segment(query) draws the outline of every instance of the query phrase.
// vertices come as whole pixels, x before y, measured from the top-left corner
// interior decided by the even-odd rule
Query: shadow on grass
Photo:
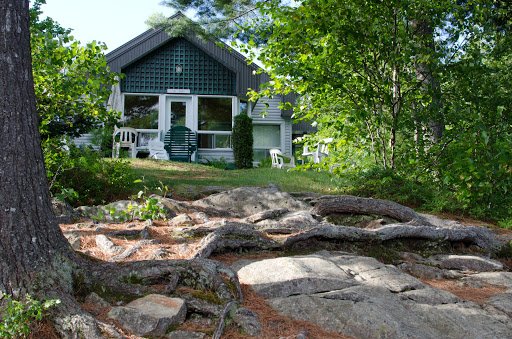
[[[276,184],[281,190],[288,192],[311,192],[323,194],[333,194],[340,193],[338,179],[328,173],[313,171],[290,171],[268,168],[258,168],[239,170],[225,170],[199,164],[139,159],[132,159],[130,161],[138,178],[143,179],[143,184],[151,191],[157,193],[155,189],[166,185],[170,191],[177,193],[182,198],[197,199],[197,191],[203,190],[213,186],[227,189],[246,186],[252,186],[263,187]]]

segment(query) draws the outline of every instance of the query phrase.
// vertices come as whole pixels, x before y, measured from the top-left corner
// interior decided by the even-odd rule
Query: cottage
[[[260,84],[269,78],[264,74],[257,74],[258,65],[248,65],[245,57],[220,41],[208,41],[191,34],[180,37],[171,37],[161,29],[150,29],[106,55],[111,71],[125,74],[111,96],[110,105],[115,109],[122,112],[122,125],[135,128],[138,133],[137,151],[145,151],[150,140],[156,138],[163,140],[165,133],[173,125],[185,126],[198,133],[198,148],[195,161],[201,161],[224,158],[228,162],[233,162],[233,156],[231,139],[233,119],[237,114],[248,113],[253,120],[255,162],[269,156],[268,151],[272,148],[279,148],[286,154],[291,154],[293,131],[290,111],[280,109],[279,105],[284,99],[278,96],[260,100],[255,103],[248,102],[247,93],[249,89],[259,90]],[[170,19],[175,20],[184,14],[178,13]]]

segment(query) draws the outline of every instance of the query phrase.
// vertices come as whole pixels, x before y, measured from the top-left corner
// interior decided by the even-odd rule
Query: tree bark
[[[441,88],[439,82],[434,76],[431,65],[426,62],[416,62],[416,78],[421,83],[421,87],[425,93],[430,93],[432,96],[432,101],[430,105],[430,113],[426,126],[431,143],[437,143],[441,139],[444,132],[444,120],[442,116],[442,109]],[[412,21],[412,27],[417,38],[420,50],[424,50],[426,54],[435,54],[434,33],[432,25],[427,18],[417,18]],[[417,58],[421,60],[422,57],[421,53]]]
[[[400,70],[397,63],[393,63],[392,78],[392,122],[390,140],[390,166],[392,170],[396,169],[395,159],[396,157],[396,135],[397,131],[402,99],[400,79]],[[394,14],[394,30],[393,49],[397,56],[398,54],[399,56],[401,47],[398,41],[398,22],[397,13],[395,9]]]
[[[0,179],[0,290],[16,296],[31,292],[36,284],[40,287],[50,284],[61,284],[65,269],[62,263],[71,257],[73,253],[58,226],[52,211],[44,165],[36,110],[31,61],[29,23],[29,1],[7,0],[0,2],[0,96]]]

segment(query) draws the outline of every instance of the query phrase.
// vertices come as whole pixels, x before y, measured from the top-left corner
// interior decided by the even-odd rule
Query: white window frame
[[[160,126],[161,104],[161,95],[156,93],[134,93],[128,92],[130,93],[122,93],[122,108],[120,122],[124,123],[126,122],[125,111],[125,96],[153,96],[158,97],[158,110],[159,124]],[[160,138],[160,130],[159,128],[155,129],[147,129],[135,128],[135,130],[139,133],[156,133],[158,138],[159,136]],[[137,149],[140,150],[147,150],[148,146],[147,145],[143,145],[141,146],[137,145]]]
[[[215,147],[215,135],[227,135],[232,136],[232,132],[234,121],[234,117],[239,114],[239,100],[236,96],[214,95],[195,95],[195,101],[193,105],[194,109],[194,123],[196,131],[198,135],[198,139],[201,134],[213,135],[213,144]],[[199,98],[226,98],[231,99],[232,104],[232,108],[231,110],[232,114],[231,119],[231,131],[200,130],[198,125],[199,115],[199,103],[198,105]],[[227,148],[198,148],[198,150],[203,151],[232,151],[232,139],[230,138],[231,147]]]
[[[264,119],[259,119],[257,120],[253,119],[253,126],[262,125],[271,125],[280,126],[280,146],[278,147],[284,154],[285,152],[284,146],[285,144],[285,122],[283,121],[269,120],[265,121]],[[254,150],[261,150],[265,149],[266,150],[268,148],[261,148],[253,147]]]

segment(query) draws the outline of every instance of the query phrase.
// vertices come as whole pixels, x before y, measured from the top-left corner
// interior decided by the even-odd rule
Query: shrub
[[[252,168],[253,154],[253,142],[252,119],[248,115],[244,114],[240,114],[235,117],[233,131],[232,135],[233,141],[233,149],[235,161],[235,166],[240,169],[245,168]]]
[[[30,326],[33,321],[41,321],[45,315],[44,312],[50,308],[60,303],[60,300],[49,300],[41,301],[33,299],[28,295],[26,296],[24,301],[13,300],[11,296],[0,293],[0,299],[3,307],[1,308],[0,315],[0,338],[8,338],[25,337],[30,334]]]
[[[92,144],[98,146],[100,150],[100,154],[104,157],[110,157],[112,153],[113,139],[114,126],[111,124],[107,124],[103,127],[91,131],[92,137]]]
[[[135,176],[128,162],[120,159],[104,159],[96,152],[89,148],[81,148],[71,145],[68,150],[62,147],[62,143],[54,140],[47,140],[44,144],[44,150],[47,175],[50,182],[50,190],[53,196],[64,198],[69,203],[75,206],[83,205],[102,204],[121,198],[126,198],[133,192],[133,188]]]
[[[504,220],[512,218],[512,194],[512,168],[510,160],[512,156],[512,142],[506,139],[507,135],[492,136],[492,139],[499,139],[494,141],[482,142],[480,136],[464,135],[461,141],[454,141],[446,149],[448,155],[441,159],[439,167],[439,189],[444,191],[451,192],[455,202],[454,206],[459,210],[478,218],[492,220]]]
[[[226,158],[221,157],[220,159],[206,159],[206,161],[205,165],[219,169],[229,169],[230,165],[225,159]]]
[[[390,200],[427,211],[440,212],[447,212],[464,215],[484,220],[497,222],[501,227],[511,228],[512,213],[510,209],[512,198],[498,190],[509,190],[510,184],[506,186],[497,184],[488,186],[485,182],[478,184],[477,179],[482,177],[476,176],[466,179],[471,168],[467,165],[463,170],[461,165],[459,172],[444,172],[441,180],[434,174],[412,168],[407,172],[400,172],[379,168],[375,168],[365,171],[353,172],[349,174],[339,173],[348,187],[344,190],[349,194]],[[478,169],[483,172],[483,165]],[[458,164],[453,163],[452,167]]]
[[[270,157],[266,157],[259,162],[258,167],[259,168],[271,168],[272,164],[272,159]]]
[[[350,174],[346,181],[350,183],[347,190],[349,194],[395,201],[399,203],[415,207],[420,207],[428,201],[433,200],[433,192],[427,187],[413,178],[408,177],[399,174],[389,169],[384,169],[376,167],[366,171],[357,172]]]

